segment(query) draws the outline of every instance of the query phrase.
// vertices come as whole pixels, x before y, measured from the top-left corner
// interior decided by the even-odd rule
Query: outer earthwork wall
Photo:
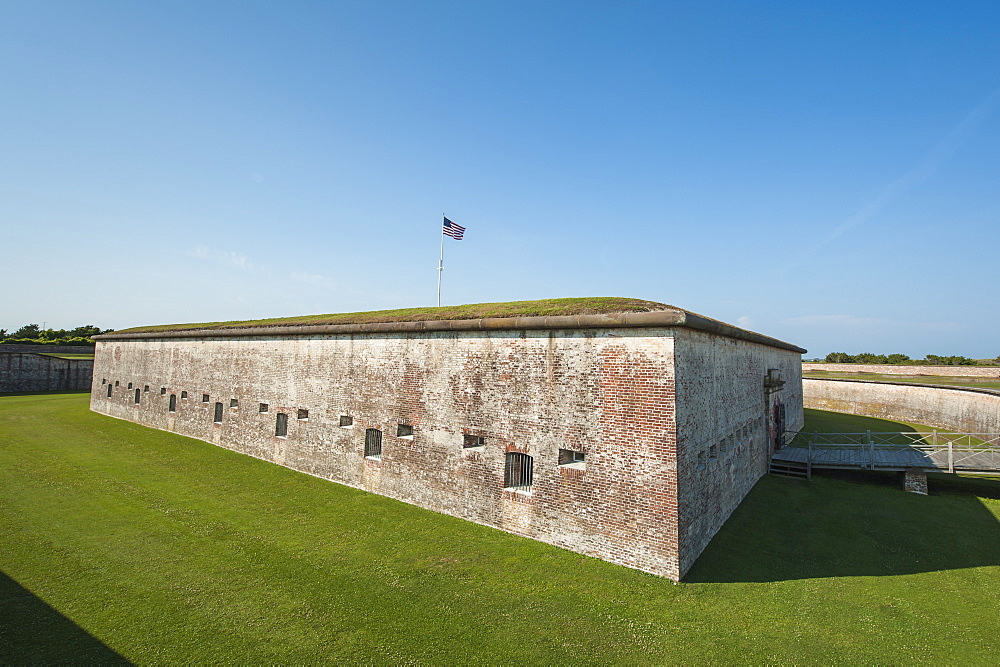
[[[889,383],[883,382],[817,379],[803,379],[805,407],[849,413],[926,425],[956,432],[975,433],[1000,433],[1000,393],[982,389]]]
[[[38,354],[2,352],[0,356],[0,392],[24,392],[47,391],[86,390],[91,389],[94,361],[89,359],[64,359]]]
[[[963,377],[1000,377],[1000,366],[920,366],[856,364],[802,363],[802,371],[819,371],[853,373],[871,373],[880,374],[948,376]]]

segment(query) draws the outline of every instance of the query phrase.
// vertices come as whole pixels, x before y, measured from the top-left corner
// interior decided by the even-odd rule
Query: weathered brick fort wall
[[[305,472],[641,570],[678,580],[757,479],[766,471],[768,406],[761,383],[769,368],[780,368],[789,381],[783,392],[793,420],[802,421],[798,352],[681,328],[629,328],[567,328],[268,336],[266,331],[224,337],[99,339],[91,406],[97,412],[184,434]],[[512,451],[532,456],[533,476],[530,491],[505,488],[505,460]],[[365,438],[369,428],[382,431],[381,457],[365,457]],[[287,419],[287,435],[275,435],[279,419]],[[482,438],[481,444],[469,447],[466,436]],[[567,453],[576,452],[584,461],[567,461]]]
[[[78,390],[87,390],[91,388],[94,363],[91,359],[64,359],[37,354],[2,352],[0,356],[0,392],[20,392]]]
[[[682,546],[682,573],[687,570],[758,480],[767,472],[777,427],[773,420],[775,402],[784,405],[786,430],[799,430],[803,422],[800,356],[785,350],[690,330],[679,330],[675,345],[676,364],[678,441],[679,535]],[[777,369],[786,384],[772,395],[770,405],[765,400],[763,380],[770,369]]]
[[[914,384],[854,380],[804,379],[803,383],[805,407],[849,413],[925,425],[965,433],[1000,433],[1000,392],[974,388],[933,386]]]
[[[968,377],[1000,377],[1000,366],[929,366],[915,365],[911,366],[897,365],[849,364],[814,363],[802,363],[802,371],[819,371],[853,373],[866,373],[908,375],[918,376],[922,375]]]

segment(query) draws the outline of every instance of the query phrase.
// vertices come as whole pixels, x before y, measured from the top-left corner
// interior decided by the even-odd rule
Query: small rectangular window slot
[[[169,402],[168,411],[172,413],[177,411],[176,410],[177,398],[176,394],[171,394],[169,398]]]
[[[259,413],[267,413],[269,410],[269,405],[266,403],[259,403]]]
[[[135,390],[134,399],[134,403],[139,405],[140,401],[141,392],[139,388],[136,388]]]
[[[219,402],[216,402],[214,412],[214,423],[222,423],[223,419],[223,403]]]
[[[144,393],[148,393],[150,388],[149,385],[144,385],[143,391]]]
[[[207,403],[210,401],[210,397],[209,394],[203,394],[202,397],[202,401],[203,403]]]
[[[404,438],[412,438],[414,431],[412,425],[404,424],[397,424],[397,437]]]
[[[339,427],[349,427],[353,426],[353,417],[349,415],[341,415],[339,419]]]
[[[308,420],[309,412],[305,409],[297,409],[297,420]]]
[[[112,397],[112,392],[113,388],[110,382],[107,386],[107,396],[108,398]]]
[[[120,382],[116,380],[115,383],[114,387],[118,387],[120,386]]]
[[[234,398],[230,398],[229,401],[229,407],[233,408],[237,408],[241,406],[239,400]]]
[[[188,397],[188,392],[186,391],[182,391],[181,394],[181,399],[187,399]]]
[[[129,382],[127,387],[130,391],[133,387],[133,383]]]
[[[107,384],[107,380],[106,378],[102,378],[102,385]]]
[[[586,468],[585,457],[585,453],[581,451],[566,449],[559,449],[558,454],[558,465],[563,468],[578,469],[582,470]]]
[[[485,440],[483,436],[466,434],[463,437],[463,449],[470,450],[481,450],[485,449]]]
[[[166,389],[165,387],[161,387],[160,395],[165,395],[166,393]]]

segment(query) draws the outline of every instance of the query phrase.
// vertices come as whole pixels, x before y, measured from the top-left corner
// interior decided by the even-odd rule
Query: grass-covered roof
[[[154,333],[171,331],[302,325],[354,324],[477,319],[534,316],[563,316],[673,310],[682,310],[666,304],[638,299],[614,297],[580,297],[540,300],[472,304],[453,306],[415,308],[375,311],[311,315],[239,321],[172,324],[136,327],[117,331],[116,334],[129,333]]]

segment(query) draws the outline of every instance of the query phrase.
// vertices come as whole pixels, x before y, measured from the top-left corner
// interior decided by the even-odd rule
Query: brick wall
[[[803,413],[800,356],[794,352],[684,329],[678,333],[675,344],[677,395],[677,452],[678,479],[680,564],[682,576],[757,481],[766,473],[772,449],[769,440],[774,434],[774,406],[778,401],[785,406],[786,430],[801,429]],[[763,383],[770,369],[778,369],[784,385],[769,398]]]
[[[21,392],[75,390],[88,390],[91,386],[94,362],[88,359],[62,359],[39,354],[9,353],[0,354],[0,392]]]
[[[679,575],[676,547],[672,332],[631,329],[351,335],[307,338],[99,341],[91,407],[96,411],[188,435],[319,476],[614,562],[676,579]],[[533,456],[534,476],[531,494],[504,490],[505,453],[518,451]],[[364,432],[370,427],[384,432],[381,461],[364,458]],[[559,466],[559,448],[584,452],[584,465]],[[288,414],[288,437],[275,437],[275,419],[278,412]],[[463,435],[484,436],[483,450],[464,450]],[[413,426],[412,437],[396,437],[398,423]],[[222,424],[213,423],[216,402],[224,404]],[[339,427],[341,414],[353,417],[352,427]],[[171,394],[176,396],[177,412],[167,412]],[[297,419],[299,409],[309,410],[307,420]]]
[[[678,580],[766,468],[768,449],[764,378],[769,368],[780,368],[787,382],[782,393],[791,429],[802,423],[799,353],[723,336],[670,327],[343,334],[98,341],[91,407],[96,411],[198,438],[281,465],[617,563]],[[504,464],[508,452],[532,456],[534,475],[531,493],[504,489]],[[382,460],[364,457],[365,430],[382,430]],[[584,453],[584,462],[560,466],[559,449]],[[278,413],[288,415],[287,438],[274,435]],[[463,448],[465,435],[483,437],[482,448]],[[711,462],[698,463],[714,444],[720,448]],[[413,427],[413,436],[396,437],[399,424]],[[222,423],[214,423],[216,403],[222,403]],[[351,416],[351,426],[340,427],[340,416]],[[177,411],[168,411],[173,394]]]

